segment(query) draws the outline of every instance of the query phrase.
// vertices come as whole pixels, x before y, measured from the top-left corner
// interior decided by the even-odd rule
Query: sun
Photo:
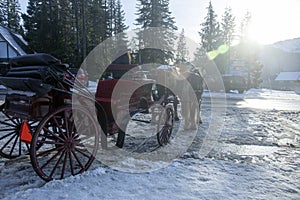
[[[272,12],[268,15],[270,16],[264,16],[263,18],[263,14],[259,13],[257,16],[253,16],[253,18],[249,26],[248,34],[250,39],[257,42],[261,44],[270,44],[283,39],[281,38],[286,38],[290,37],[288,32],[286,32],[287,28],[284,24],[283,19],[278,16],[275,15],[274,11],[269,11]]]
[[[281,40],[287,39],[291,39],[300,36],[300,27],[295,25],[295,23],[300,17],[300,12],[296,11],[295,7],[300,6],[300,1],[292,0],[280,0],[276,1],[272,0],[248,0],[244,1],[236,0],[229,0],[234,10],[238,10],[238,16],[242,19],[248,10],[251,14],[251,19],[250,24],[248,30],[248,35],[250,39],[259,43],[264,44],[271,44]]]

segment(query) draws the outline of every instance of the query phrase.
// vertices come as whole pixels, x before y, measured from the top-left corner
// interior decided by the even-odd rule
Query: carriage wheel
[[[157,127],[157,137],[158,143],[162,146],[168,144],[170,140],[173,128],[174,119],[174,115],[172,106],[166,106],[160,115]]]
[[[32,164],[34,169],[39,176],[46,181],[50,181],[54,179],[62,179],[65,177],[78,174],[83,172],[89,168],[93,161],[97,151],[99,140],[99,135],[97,125],[95,120],[86,108],[77,106],[64,106],[47,115],[39,124],[33,137],[31,144],[30,155]]]
[[[23,120],[19,118],[11,116],[8,115],[2,112],[0,116],[0,155],[3,157],[10,159],[18,157],[29,152],[29,144],[22,142],[20,138],[20,131]],[[31,128],[31,132],[34,131],[35,126],[36,122],[32,121],[28,123]]]

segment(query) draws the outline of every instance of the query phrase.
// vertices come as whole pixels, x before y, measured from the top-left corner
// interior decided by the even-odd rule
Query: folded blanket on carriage
[[[28,54],[30,55],[21,56],[10,59],[9,63],[3,64],[0,65],[0,84],[1,84],[11,89],[16,90],[36,92],[37,96],[42,96],[50,91],[58,82],[64,78],[64,73],[67,69],[67,65],[63,64],[56,58],[48,54]]]

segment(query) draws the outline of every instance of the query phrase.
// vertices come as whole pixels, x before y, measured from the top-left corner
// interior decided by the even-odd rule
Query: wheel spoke
[[[4,125],[10,126],[12,127],[16,127],[19,125],[14,123],[13,124],[9,123],[8,123],[5,121],[1,121],[0,123]],[[10,120],[6,120],[10,122],[12,121]]]
[[[43,140],[39,140],[39,143],[44,144],[48,144],[59,145],[63,145],[63,143],[55,141],[49,141]]]
[[[56,170],[61,160],[63,155],[64,155],[64,149],[62,153],[61,151],[61,154],[59,158],[54,167],[49,176],[52,178],[52,177]]]
[[[68,152],[70,165],[71,173],[73,176],[75,175],[74,172],[73,162],[72,157],[71,151]]]
[[[99,137],[96,131],[96,124],[85,109],[81,107],[64,106],[50,113],[39,123],[33,136],[31,150],[31,155],[30,155],[33,166],[38,175],[44,180],[49,181],[55,178],[62,179],[69,175],[74,175],[82,172],[88,169],[94,159],[99,141]],[[90,134],[79,135],[77,130],[78,127],[74,120],[75,112],[79,112],[79,116],[83,115],[84,119],[88,119],[89,125],[86,120],[78,120],[82,130]],[[89,142],[93,152],[91,154],[87,151],[84,145]],[[87,124],[87,128],[83,126]]]
[[[57,147],[50,149],[42,152],[36,155],[36,157],[46,156],[52,152],[54,151],[63,149],[63,147],[55,148]]]
[[[60,151],[56,152],[48,161],[47,159],[47,162],[43,164],[40,168],[43,169],[45,167],[57,157],[61,152],[62,151]]]
[[[1,145],[0,154],[4,157],[9,159],[17,157],[21,155],[29,149],[28,147],[26,148],[27,143],[21,141],[20,137],[20,133],[21,125],[23,121],[21,118],[13,117],[9,116],[8,114],[2,113],[2,117],[6,118],[1,120],[0,121],[0,140],[2,143]],[[31,124],[35,123],[31,121],[28,123],[31,129],[31,132],[34,132],[32,128],[33,128]]]
[[[13,131],[17,129],[15,128],[8,128],[6,129],[0,129],[1,132],[8,131]]]
[[[12,156],[14,150],[16,145],[19,138],[18,136],[17,136],[14,141],[13,146],[11,148],[10,154],[8,155]],[[20,143],[21,143],[21,142],[20,141]]]
[[[49,128],[43,127],[43,130],[49,133],[56,138],[64,142],[65,140],[60,137],[53,132],[48,129]]]
[[[71,122],[70,130],[70,134],[71,136],[70,137],[74,138],[76,134],[75,123],[73,119]],[[72,134],[73,133],[75,134]]]
[[[12,134],[16,134],[14,130],[13,132],[11,132],[1,137],[0,140],[1,140],[11,135]]]
[[[53,120],[56,126],[59,130],[61,136],[62,135],[66,141],[66,139],[67,139],[64,133],[57,120],[56,117],[53,117]]]
[[[19,155],[23,154],[22,153],[22,143],[20,139],[19,141]],[[27,143],[24,144],[29,145]],[[26,149],[29,150],[29,148]]]
[[[17,123],[20,124],[21,124],[21,119],[20,118],[16,118]]]
[[[9,121],[16,125],[17,127],[19,124],[13,120],[16,119],[9,116],[10,115],[5,114],[5,116],[9,119],[6,121]]]
[[[70,134],[69,129],[69,124],[67,116],[68,112],[67,114],[67,110],[65,110],[64,113],[64,118],[65,126],[68,137],[70,137],[72,136],[68,134]]]
[[[29,144],[25,143],[26,146],[28,151],[30,150],[30,148]],[[21,143],[20,142],[20,144],[21,144]]]
[[[81,150],[77,148],[75,148],[75,151],[79,152],[79,153],[88,158],[90,158],[90,155],[87,154]]]
[[[0,150],[0,151],[4,151],[3,150],[17,135],[18,134],[14,134],[3,146]]]
[[[63,164],[62,171],[60,179],[63,179],[64,177],[65,170],[67,159],[67,153],[65,150]]]
[[[169,143],[172,131],[173,125],[173,111],[169,108],[168,108],[161,114],[160,121],[158,127],[158,129],[157,138],[160,145],[165,145]]]
[[[84,169],[84,166],[83,165],[76,154],[75,151],[72,151],[72,153],[74,156],[76,160],[82,169]]]

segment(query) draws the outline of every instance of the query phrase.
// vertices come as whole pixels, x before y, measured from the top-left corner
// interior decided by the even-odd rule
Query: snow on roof
[[[278,81],[300,81],[300,72],[281,72],[276,78],[275,80]]]
[[[0,26],[0,35],[2,35],[5,40],[14,50],[18,52],[18,54],[22,55],[26,55],[26,53],[19,45],[14,38],[14,36],[18,37],[20,40],[21,36],[15,33],[13,33],[6,28],[2,26]],[[24,42],[23,38],[21,41]],[[25,45],[27,45],[26,42]]]
[[[167,70],[175,68],[172,66],[166,65],[162,65],[160,66],[156,69],[161,70]]]
[[[300,53],[300,38],[293,38],[295,39],[291,39],[283,41],[277,42],[274,44],[272,45],[276,48],[278,48],[286,52],[295,53]]]

